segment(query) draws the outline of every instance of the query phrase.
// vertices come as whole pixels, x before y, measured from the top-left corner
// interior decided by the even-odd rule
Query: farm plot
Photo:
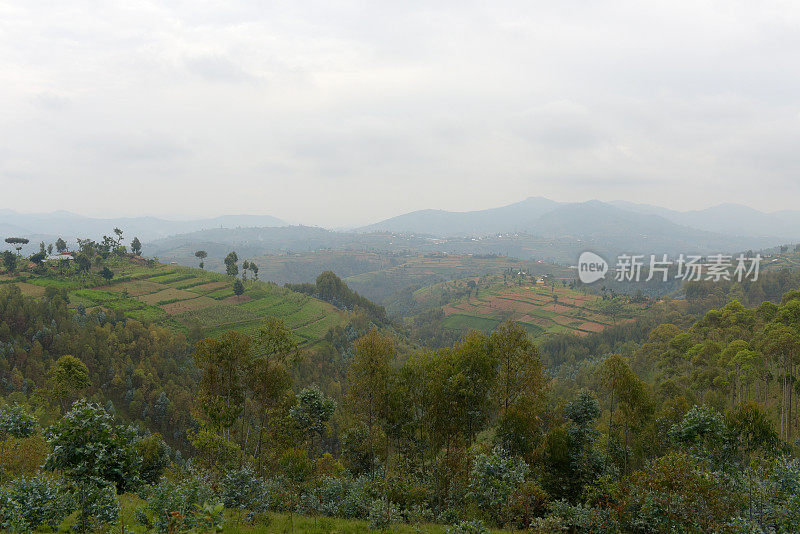
[[[187,326],[196,320],[201,324],[207,326],[215,326],[252,321],[258,319],[258,316],[240,307],[223,305],[216,304],[216,306],[204,308],[186,313],[179,314],[174,316],[177,321]]]
[[[15,274],[0,273],[0,283],[18,284],[24,294],[34,297],[42,297],[47,287],[65,289],[69,292],[70,307],[109,313],[122,313],[127,317],[160,325],[185,332],[198,323],[205,336],[216,336],[231,330],[252,334],[262,327],[267,316],[282,318],[302,343],[312,345],[322,340],[330,327],[346,324],[349,315],[329,304],[269,283],[250,280],[244,281],[245,293],[241,296],[235,296],[232,289],[233,280],[224,275],[194,269],[154,263],[145,264],[125,258],[110,258],[108,266],[115,275],[109,283],[99,277],[73,276],[60,277],[55,273],[39,275],[29,273]]]
[[[610,317],[601,313],[599,307],[600,297],[593,295],[585,295],[561,285],[549,286],[543,284],[525,285],[499,283],[496,278],[494,283],[485,284],[477,289],[478,296],[472,294],[442,307],[445,317],[444,327],[459,330],[472,328],[485,331],[493,329],[502,321],[508,319],[519,321],[533,337],[556,333],[567,332],[583,335],[601,331],[615,323]],[[626,321],[637,312],[637,307],[629,305],[619,320]]]
[[[21,291],[23,295],[31,297],[40,297],[44,295],[45,291],[45,287],[43,286],[25,282],[18,282],[17,284]]]
[[[156,292],[162,290],[163,286],[154,282],[146,280],[132,280],[107,286],[101,286],[101,288],[109,291],[120,292],[127,291],[129,295],[136,297]]]
[[[192,291],[198,293],[205,295],[209,293],[213,292],[231,285],[227,282],[221,281],[214,281],[212,282],[205,282],[201,284],[191,287]]]
[[[188,291],[172,288],[168,288],[155,292],[142,295],[137,297],[137,299],[149,305],[155,305],[166,304],[177,301],[196,298],[199,295]]]
[[[213,299],[201,296],[196,296],[195,298],[187,299],[160,305],[161,308],[169,315],[177,315],[189,312],[191,312],[218,305],[219,303]]]

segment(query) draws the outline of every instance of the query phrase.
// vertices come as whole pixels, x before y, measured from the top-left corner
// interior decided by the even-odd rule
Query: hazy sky
[[[418,2],[414,1],[162,1],[0,0],[0,184],[4,193],[0,206],[28,212],[63,209],[94,216],[153,214],[177,218],[232,213],[268,213],[290,221],[331,226],[365,223],[418,208],[477,209],[510,203],[528,196],[547,196],[557,200],[622,199],[690,209],[726,201],[746,203],[763,210],[795,208],[800,197],[800,6],[797,2],[671,1]]]

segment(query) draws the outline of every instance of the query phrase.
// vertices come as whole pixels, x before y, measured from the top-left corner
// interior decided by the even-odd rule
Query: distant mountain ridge
[[[10,235],[32,238],[54,238],[59,236],[72,239],[80,237],[98,239],[113,232],[114,227],[121,228],[129,240],[136,236],[142,241],[149,241],[173,235],[214,228],[261,227],[286,226],[285,222],[275,217],[267,215],[225,215],[217,217],[182,221],[169,220],[152,216],[112,218],[92,218],[64,211],[59,211],[51,213],[25,214],[6,209],[0,211],[0,230],[6,238]]]
[[[424,210],[408,213],[350,231],[334,231],[318,227],[290,226],[275,217],[255,215],[232,215],[189,221],[174,221],[153,217],[105,219],[85,217],[62,211],[48,214],[21,214],[8,210],[0,210],[0,232],[6,236],[22,236],[32,240],[25,253],[37,249],[40,241],[51,243],[60,235],[73,245],[75,237],[101,238],[119,227],[125,232],[126,244],[136,235],[145,245],[145,253],[174,258],[192,258],[195,250],[202,248],[209,252],[209,257],[226,253],[234,246],[244,255],[310,251],[324,249],[401,252],[405,250],[446,253],[498,254],[519,257],[560,258],[571,257],[576,250],[590,248],[600,251],[636,253],[715,253],[765,249],[783,244],[800,242],[800,211],[789,210],[767,213],[736,204],[723,204],[702,210],[680,211],[650,205],[619,201],[560,202],[541,197],[532,197],[516,203],[491,209],[463,212]]]
[[[501,207],[469,212],[451,212],[443,210],[421,210],[402,215],[356,229],[357,232],[398,231],[443,236],[485,235],[526,230],[535,221],[541,216],[564,204],[542,197],[531,197],[522,201]]]
[[[675,236],[694,234],[700,238],[716,234],[727,236],[766,238],[777,241],[800,241],[800,211],[788,210],[766,213],[739,204],[722,204],[701,210],[679,211],[652,205],[620,201],[559,202],[540,197],[531,197],[523,201],[492,209],[464,212],[450,212],[442,210],[424,210],[407,213],[356,229],[356,232],[390,231],[416,233],[444,237],[473,236],[477,237],[512,232],[525,232],[546,237],[577,236],[599,236],[601,229],[638,234],[647,233],[663,234],[667,232]]]

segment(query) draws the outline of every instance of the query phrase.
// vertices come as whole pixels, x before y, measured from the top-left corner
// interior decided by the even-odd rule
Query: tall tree
[[[489,349],[498,366],[495,394],[501,411],[501,416],[505,415],[514,405],[522,405],[527,410],[535,410],[543,400],[544,394],[544,378],[538,350],[518,322],[506,321],[496,328],[492,333],[489,340]]]
[[[206,251],[204,250],[199,250],[195,252],[195,256],[200,260],[199,267],[200,269],[204,269],[204,261],[205,259],[208,255]]]
[[[798,354],[800,354],[800,335],[795,328],[780,322],[772,322],[765,328],[763,336],[764,353],[772,359],[779,373],[780,382],[779,399],[779,433],[781,438],[789,440],[791,434],[791,398],[794,379],[793,370],[797,363]]]
[[[119,228],[115,227],[114,229],[114,233],[117,237],[116,242],[116,247],[122,246],[121,245],[123,238],[123,231]]]
[[[139,256],[141,255],[142,249],[142,245],[138,237],[134,237],[132,241],[131,242],[131,251],[134,255]]]
[[[249,361],[245,380],[251,396],[253,411],[252,417],[258,424],[258,430],[253,448],[253,454],[258,460],[260,467],[262,446],[264,433],[268,428],[270,416],[278,407],[281,401],[291,389],[291,377],[287,368],[287,363],[292,356],[297,353],[297,344],[291,331],[283,320],[270,316],[266,323],[259,331],[256,341],[253,356]]]
[[[5,239],[5,242],[11,245],[16,249],[18,254],[19,254],[23,246],[29,243],[29,239],[20,237],[9,237]]]
[[[601,383],[608,393],[609,405],[609,418],[608,427],[609,439],[607,455],[607,462],[610,458],[613,442],[612,438],[618,439],[617,429],[621,424],[623,428],[621,444],[623,449],[622,468],[624,473],[628,473],[629,465],[629,449],[631,428],[640,426],[651,413],[652,407],[646,385],[633,371],[623,357],[618,354],[613,354],[606,358],[601,367]]]
[[[391,371],[390,362],[395,353],[394,341],[389,337],[381,334],[374,326],[363,336],[355,341],[353,348],[354,354],[348,371],[349,393],[349,399],[357,415],[361,418],[368,428],[368,435],[370,455],[372,463],[371,476],[374,476],[374,455],[375,451],[374,432],[376,424],[384,416],[387,403],[388,384]]]
[[[226,272],[228,276],[237,276],[239,271],[237,263],[238,261],[238,256],[234,250],[225,257],[224,262],[226,266]]]
[[[315,436],[323,438],[326,424],[332,417],[337,405],[335,400],[325,395],[315,384],[301,390],[297,398],[297,403],[290,411],[290,415],[300,428],[303,434],[309,440],[309,454],[313,456],[315,449]]]
[[[233,284],[233,291],[236,296],[239,297],[244,294],[245,288],[243,283],[241,279],[236,279]]]
[[[2,254],[2,258],[4,266],[7,271],[11,272],[15,271],[17,267],[18,257],[10,251],[6,250]]]
[[[198,342],[195,348],[195,360],[202,373],[199,396],[200,405],[209,421],[227,438],[229,430],[242,412],[245,395],[245,372],[250,353],[251,338],[235,331],[225,332],[219,339],[212,338],[204,339]]]
[[[49,383],[49,392],[53,399],[57,401],[61,409],[61,414],[66,413],[68,409],[72,404],[90,385],[89,372],[85,363],[71,355],[64,355],[59,358],[50,370]]]

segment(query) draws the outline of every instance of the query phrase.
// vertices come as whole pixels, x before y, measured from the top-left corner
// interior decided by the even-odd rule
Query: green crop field
[[[120,312],[130,318],[160,324],[186,332],[198,324],[205,336],[216,336],[230,330],[253,334],[262,326],[267,317],[281,317],[303,343],[312,345],[324,337],[329,328],[346,324],[347,314],[324,302],[269,283],[251,280],[244,281],[245,293],[240,297],[234,296],[232,279],[224,275],[181,266],[156,263],[151,267],[125,258],[110,258],[110,267],[114,274],[112,280],[94,286],[91,278],[74,275],[64,278],[55,273],[44,275],[22,273],[16,276],[3,275],[0,284],[16,283],[26,295],[41,297],[48,287],[67,290],[72,308],[101,309],[109,313]]]
[[[566,279],[574,276],[567,268],[547,263],[526,261],[502,256],[485,256],[462,254],[416,254],[405,257],[400,261],[377,270],[354,275],[344,278],[348,286],[371,299],[388,305],[391,299],[398,291],[410,286],[424,287],[472,276],[491,276],[507,271],[524,271]]]
[[[445,316],[444,327],[455,330],[477,329],[483,331],[491,330],[504,320],[511,319],[519,322],[533,338],[556,333],[570,333],[585,335],[602,330],[616,323],[628,321],[641,312],[644,305],[625,303],[614,314],[603,308],[603,299],[599,296],[574,290],[559,281],[551,279],[545,281],[536,277],[519,277],[488,276],[451,281],[422,288],[413,294],[421,308],[441,307]]]

